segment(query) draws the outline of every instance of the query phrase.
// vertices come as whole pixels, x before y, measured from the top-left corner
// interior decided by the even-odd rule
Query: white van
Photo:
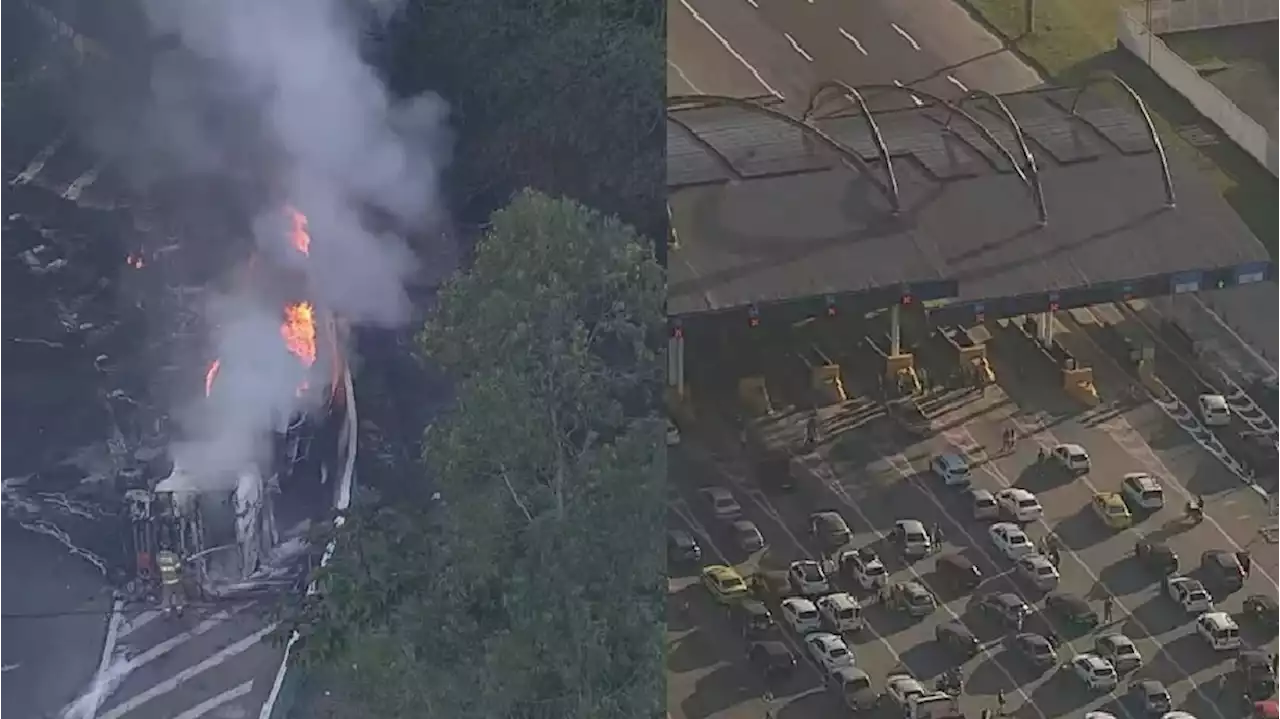
[[[847,593],[839,592],[824,596],[818,600],[816,604],[824,625],[831,630],[838,633],[861,630],[864,626],[865,621],[862,615],[860,605]]]
[[[1221,651],[1228,651],[1238,649],[1241,645],[1240,628],[1228,613],[1219,611],[1202,613],[1196,620],[1196,632],[1207,641],[1214,650]]]
[[[1198,397],[1198,402],[1202,421],[1204,425],[1212,427],[1217,426],[1226,426],[1230,424],[1231,412],[1225,397],[1218,394],[1203,394]]]

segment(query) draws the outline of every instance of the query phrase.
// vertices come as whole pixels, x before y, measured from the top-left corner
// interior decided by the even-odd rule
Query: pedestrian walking
[[[1003,717],[1006,713],[1006,706],[1007,700],[1003,690],[999,690],[997,696],[998,714]]]
[[[809,416],[806,423],[805,438],[806,446],[811,446],[817,442],[819,426],[818,419],[816,412]]]
[[[935,550],[940,549],[944,538],[943,532],[940,523],[934,523],[931,530],[931,537]]]
[[[1114,599],[1108,595],[1103,602],[1103,615],[1104,623],[1109,623],[1113,620],[1114,603]]]
[[[1236,553],[1237,559],[1242,571],[1243,575],[1246,579],[1249,577],[1251,570],[1251,556],[1247,550],[1243,550]]]

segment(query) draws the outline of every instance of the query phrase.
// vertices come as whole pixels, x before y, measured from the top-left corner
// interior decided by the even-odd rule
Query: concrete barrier
[[[352,378],[349,368],[344,372],[344,387],[347,410],[347,417],[340,436],[347,444],[347,455],[343,470],[335,489],[334,506],[338,514],[334,521],[335,528],[340,528],[345,520],[343,514],[349,507],[353,488],[355,463],[358,443],[358,419]],[[294,646],[301,636],[295,631],[288,640],[280,666],[273,682],[271,690],[260,711],[259,719],[285,719],[293,702],[281,702],[282,692],[290,678],[290,660]],[[332,540],[326,547],[320,561],[321,568],[327,565],[337,547]],[[306,595],[313,595],[318,589],[313,581],[307,588]]]
[[[1144,62],[1166,83],[1185,98],[1200,113],[1211,121],[1234,142],[1274,175],[1278,175],[1277,142],[1262,126],[1237,107],[1233,101],[1205,79],[1188,63],[1175,53],[1129,8],[1120,8],[1117,35],[1120,45]]]
[[[1145,25],[1149,27],[1158,35],[1168,33],[1209,29],[1277,20],[1280,16],[1280,9],[1275,0],[1143,0],[1131,5],[1131,11],[1135,17],[1142,17]]]

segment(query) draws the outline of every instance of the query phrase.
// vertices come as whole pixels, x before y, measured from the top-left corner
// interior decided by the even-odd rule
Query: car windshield
[[[1094,675],[1100,677],[1110,677],[1112,673],[1111,669],[1106,667],[1096,667],[1092,670]]]
[[[987,507],[994,506],[996,503],[993,498],[985,497],[980,497],[975,499],[976,506],[981,507]]]
[[[1052,575],[1056,572],[1053,567],[1049,565],[1042,565],[1037,568],[1037,573],[1042,576],[1047,576]]]
[[[719,495],[714,498],[714,505],[721,508],[728,508],[736,506],[735,500],[729,496]]]
[[[1127,510],[1125,506],[1116,504],[1109,504],[1107,508],[1107,512],[1112,515],[1123,515],[1127,513]]]
[[[799,565],[799,570],[802,577],[805,581],[819,581],[824,578],[821,569],[819,565],[811,563],[807,563]]]
[[[836,659],[846,656],[850,653],[848,651],[845,647],[839,646],[829,647],[828,654],[831,658]]]
[[[877,561],[876,563],[868,565],[864,567],[865,574],[869,576],[885,574],[886,570],[885,567]]]
[[[718,585],[722,591],[734,591],[744,589],[745,585],[742,579],[735,577],[722,577],[717,580]]]
[[[1141,496],[1144,501],[1154,501],[1163,499],[1163,494],[1161,490],[1152,489],[1143,491]]]
[[[798,617],[803,620],[810,620],[815,618],[818,616],[816,610],[802,609],[797,614]]]
[[[1034,499],[1022,499],[1018,501],[1018,506],[1021,508],[1033,508],[1039,506],[1038,501]]]
[[[847,681],[844,685],[845,692],[850,695],[870,688],[871,684],[869,677],[863,676],[858,676]]]
[[[908,531],[905,536],[908,543],[918,543],[927,541],[926,535],[920,532],[914,532]]]
[[[1019,545],[1028,544],[1029,542],[1027,537],[1019,532],[1012,532],[1007,535],[1009,543],[1013,545]]]

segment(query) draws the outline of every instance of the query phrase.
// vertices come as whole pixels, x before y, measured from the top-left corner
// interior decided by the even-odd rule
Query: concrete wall
[[[1228,97],[1206,80],[1189,64],[1175,53],[1144,25],[1142,16],[1135,14],[1135,10],[1122,8],[1119,14],[1117,34],[1119,44],[1150,66],[1161,79],[1186,98],[1195,109],[1210,120],[1238,145],[1274,175],[1278,174],[1277,143],[1262,126],[1237,107]],[[1176,4],[1195,0],[1167,0]],[[1272,1],[1273,16],[1277,5]]]
[[[1136,2],[1131,5],[1130,12],[1154,30],[1157,35],[1174,32],[1215,28],[1280,19],[1280,7],[1275,0],[1149,0],[1149,2]]]

